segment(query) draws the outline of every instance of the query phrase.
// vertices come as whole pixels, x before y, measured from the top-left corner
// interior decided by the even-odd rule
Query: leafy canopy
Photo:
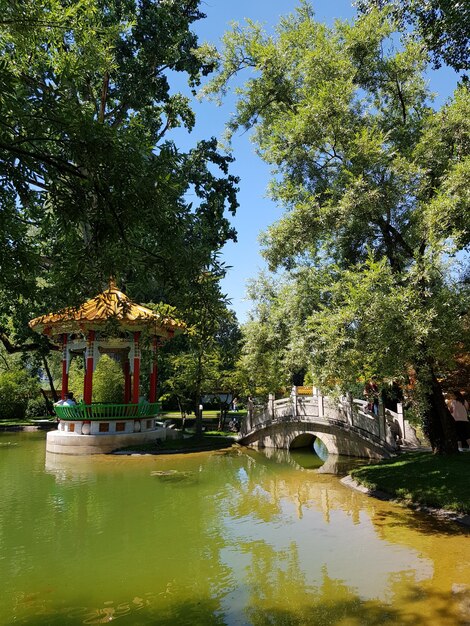
[[[180,126],[190,131],[195,121],[188,98],[171,88],[172,75],[183,72],[193,90],[212,65],[201,62],[194,53],[198,45],[190,26],[205,15],[198,10],[199,0],[20,0],[0,0],[0,102],[2,114],[0,124],[0,223],[2,238],[0,249],[0,328],[3,335],[23,339],[21,332],[30,316],[75,303],[99,291],[111,275],[137,299],[176,302],[205,267],[217,266],[216,253],[235,233],[225,214],[236,210],[236,180],[227,172],[231,158],[218,153],[215,138],[200,142],[188,152],[181,152],[171,137],[171,130]],[[13,313],[15,329],[9,326]]]
[[[431,54],[435,68],[440,68],[442,61],[457,71],[470,70],[470,6],[467,1],[459,2],[451,0],[357,0],[355,4],[361,12],[367,12],[376,8],[388,8],[393,16],[403,27],[405,23],[411,24],[416,30],[418,36],[422,38],[426,47]]]
[[[237,109],[228,126],[229,135],[239,129],[251,129],[258,154],[272,166],[274,176],[270,188],[271,196],[287,210],[284,216],[263,235],[264,254],[272,270],[287,272],[287,278],[275,291],[263,286],[254,320],[247,326],[248,349],[269,355],[273,374],[280,367],[285,380],[293,368],[287,355],[302,352],[299,364],[312,363],[316,381],[324,386],[345,388],[359,379],[375,374],[381,379],[405,377],[413,367],[423,390],[423,404],[441,424],[440,441],[449,441],[448,421],[436,377],[456,353],[457,341],[465,340],[464,318],[455,311],[457,301],[465,312],[467,301],[465,285],[458,283],[454,256],[467,250],[469,242],[469,194],[465,182],[470,176],[470,92],[465,84],[460,85],[451,100],[439,111],[434,110],[424,74],[427,64],[427,51],[420,41],[403,34],[399,48],[390,14],[373,9],[352,23],[337,21],[333,28],[315,21],[311,6],[303,1],[296,13],[281,19],[275,35],[267,36],[259,25],[249,21],[244,29],[236,26],[224,36],[224,50],[206,49],[207,56],[218,65],[218,74],[203,90],[217,96],[228,89],[231,77],[242,69],[251,71],[244,85],[238,88]]]

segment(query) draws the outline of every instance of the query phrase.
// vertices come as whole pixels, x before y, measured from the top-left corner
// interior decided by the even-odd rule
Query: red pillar
[[[134,357],[133,380],[133,394],[132,401],[134,404],[138,404],[139,400],[140,371],[140,346],[139,342],[140,338],[140,331],[138,332],[134,332]]]
[[[95,331],[90,329],[87,340],[88,342],[87,348],[86,369],[84,380],[84,404],[91,404],[92,400],[93,375],[94,357],[94,349]]]
[[[68,391],[68,381],[67,358],[67,335],[65,332],[62,336],[62,378],[61,397],[62,401],[66,399]]]
[[[124,378],[124,403],[127,404],[130,402],[131,396],[131,383],[130,364],[128,359],[126,359],[123,364]]]
[[[151,370],[150,379],[149,402],[151,403],[156,402],[157,392],[158,370],[157,356],[157,352],[158,342],[157,337],[154,337],[152,345],[152,353]]]

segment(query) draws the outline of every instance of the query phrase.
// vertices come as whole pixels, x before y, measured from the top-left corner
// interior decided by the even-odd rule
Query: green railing
[[[56,414],[60,419],[77,421],[86,420],[113,419],[127,419],[131,418],[136,419],[157,416],[161,411],[161,402],[150,403],[146,403],[132,404],[120,404],[94,403],[87,405],[80,403],[71,406],[67,405],[59,405],[54,407]]]

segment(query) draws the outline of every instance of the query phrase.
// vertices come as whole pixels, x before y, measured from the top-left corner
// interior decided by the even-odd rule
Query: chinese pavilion
[[[31,320],[29,324],[32,329],[45,335],[62,349],[62,401],[67,399],[69,370],[73,356],[82,356],[85,365],[83,400],[75,405],[63,404],[55,407],[59,422],[58,430],[49,432],[47,436],[47,451],[70,454],[85,454],[105,452],[137,443],[143,443],[166,435],[165,429],[159,427],[155,419],[160,411],[160,405],[157,401],[157,346],[185,329],[185,324],[133,302],[111,282],[109,288],[77,308],[70,307],[56,313],[51,313]],[[93,375],[100,357],[105,353],[122,364],[124,383],[124,400],[123,404],[92,403],[93,385]],[[140,395],[141,349],[145,342],[151,351],[151,366],[148,399],[142,400]]]

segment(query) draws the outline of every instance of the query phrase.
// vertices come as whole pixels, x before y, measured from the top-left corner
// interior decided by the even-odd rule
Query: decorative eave
[[[183,332],[187,326],[184,322],[162,315],[132,301],[112,283],[108,289],[76,308],[68,307],[56,313],[51,313],[35,318],[29,322],[29,326],[36,332],[52,336],[64,333],[83,332],[102,329],[110,322],[116,322],[120,329],[133,332],[147,330],[151,335],[169,338],[179,332]]]

